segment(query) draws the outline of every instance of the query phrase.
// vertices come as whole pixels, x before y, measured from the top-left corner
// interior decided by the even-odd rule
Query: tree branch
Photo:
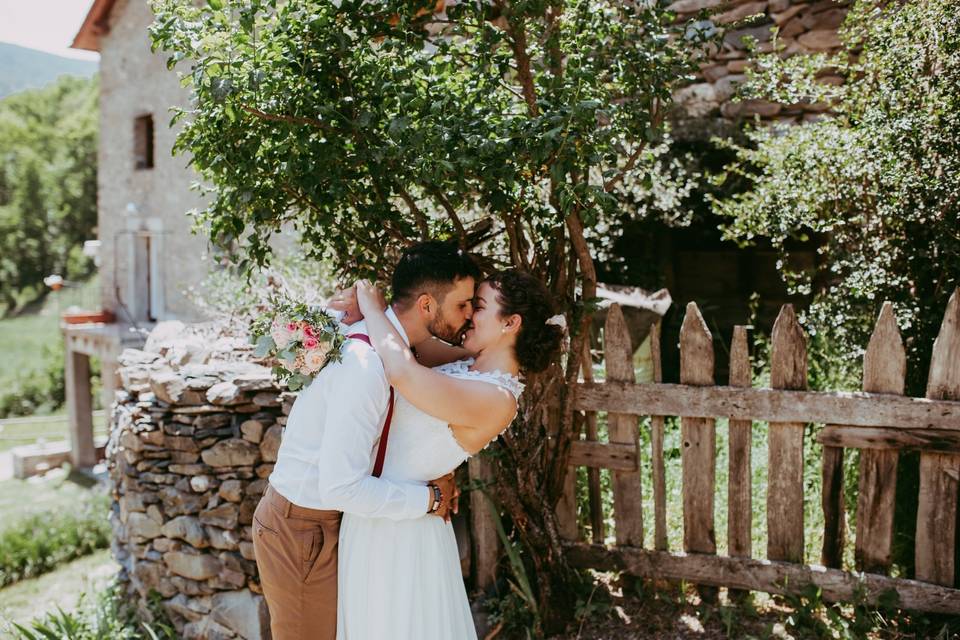
[[[326,123],[317,119],[280,114],[273,114],[264,112],[248,105],[239,105],[242,110],[260,119],[275,122],[283,122],[293,124],[308,125],[323,129],[327,131],[331,130],[330,126]]]
[[[423,240],[428,239],[430,234],[427,218],[419,208],[410,194],[402,187],[398,185],[397,188],[400,195],[407,205],[415,219]]]
[[[521,18],[514,21],[511,12],[505,7],[504,13],[507,19],[507,32],[510,37],[510,42],[517,65],[517,73],[521,86],[524,98],[531,116],[535,117],[539,115],[536,93],[531,68],[531,60],[527,48],[526,28],[525,21]]]
[[[647,146],[648,142],[645,138],[639,143],[637,147],[628,159],[627,163],[622,171],[605,182],[603,188],[605,192],[609,192],[624,179],[627,173],[632,170],[640,156]],[[659,102],[655,100],[653,104],[653,116],[651,120],[651,127],[655,129],[659,127],[662,121],[662,114],[659,108]]]
[[[431,191],[445,210],[448,216],[453,224],[462,244],[466,242],[466,230],[455,209],[440,189],[435,189]]]

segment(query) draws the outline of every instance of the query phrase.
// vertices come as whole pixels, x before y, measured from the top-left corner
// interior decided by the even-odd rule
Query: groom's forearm
[[[370,517],[382,517],[395,520],[418,518],[426,514],[433,502],[433,493],[427,486],[414,483],[400,483],[370,476],[366,476],[350,483],[341,483],[332,485],[321,491],[323,501],[329,508],[348,513]]]

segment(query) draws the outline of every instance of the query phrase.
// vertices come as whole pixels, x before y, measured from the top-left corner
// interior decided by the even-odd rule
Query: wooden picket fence
[[[925,398],[904,397],[905,351],[890,303],[884,304],[864,356],[863,393],[807,391],[806,339],[790,304],[782,308],[771,335],[771,388],[752,388],[746,327],[736,327],[731,344],[728,386],[715,384],[713,339],[695,303],[689,303],[680,333],[680,384],[661,383],[658,325],[651,338],[655,382],[637,385],[634,378],[633,351],[621,310],[615,305],[609,309],[604,335],[605,381],[595,381],[587,370],[575,393],[582,438],[573,443],[570,463],[587,467],[593,541],[578,540],[574,472],[557,512],[572,563],[579,567],[622,571],[635,576],[697,583],[708,597],[718,587],[781,594],[802,592],[813,583],[829,601],[890,602],[891,595],[901,608],[960,615],[960,590],[956,582],[955,552],[960,461],[960,289],[951,297],[934,349]],[[920,451],[920,481],[915,552],[916,579],[890,577],[898,454],[908,450]],[[803,466],[805,424],[825,424],[817,438],[823,445],[822,509],[825,516],[821,565],[805,565]],[[683,551],[668,549],[664,433],[664,416],[681,417],[682,504],[683,526]],[[844,447],[861,449],[855,544],[856,571],[842,570],[844,519],[842,465]],[[726,418],[729,442],[727,556],[718,555],[715,532],[716,442],[717,418]],[[766,496],[751,495],[753,421],[768,421],[768,488]],[[604,546],[599,469],[610,469],[614,502],[615,545]],[[640,416],[649,416],[653,487],[641,486],[639,437]],[[752,548],[752,512],[767,509],[767,553]],[[644,548],[643,491],[653,491],[653,548]],[[479,571],[490,573],[495,555],[490,536],[475,541]],[[597,412],[607,412],[608,442],[597,442]]]

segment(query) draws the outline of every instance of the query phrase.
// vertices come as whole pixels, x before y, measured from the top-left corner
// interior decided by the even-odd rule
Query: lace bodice
[[[436,367],[433,369],[455,377],[466,379],[473,379],[487,381],[509,390],[518,401],[525,386],[516,376],[497,370],[490,372],[473,371],[469,367],[475,363],[474,358],[468,358]]]
[[[396,401],[383,472],[383,476],[392,479],[412,481],[429,481],[450,472],[470,457],[455,438],[448,424],[420,410],[398,394]],[[473,363],[474,359],[466,359],[436,367],[436,371],[458,378],[489,382],[510,391],[518,400],[525,385],[513,375],[499,371],[489,372],[474,371],[469,368]]]

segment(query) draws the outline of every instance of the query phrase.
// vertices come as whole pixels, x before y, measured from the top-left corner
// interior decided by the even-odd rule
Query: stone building
[[[143,0],[95,0],[72,45],[72,47],[100,52],[100,136],[98,160],[98,234],[100,241],[101,300],[104,308],[113,311],[122,322],[147,323],[174,318],[186,321],[203,319],[182,293],[206,268],[204,257],[208,250],[206,237],[192,234],[186,211],[203,205],[198,194],[188,188],[197,178],[183,157],[170,154],[177,132],[169,127],[170,107],[188,105],[189,90],[180,86],[178,76],[167,69],[164,54],[151,52],[147,30],[153,19],[149,4]]]

